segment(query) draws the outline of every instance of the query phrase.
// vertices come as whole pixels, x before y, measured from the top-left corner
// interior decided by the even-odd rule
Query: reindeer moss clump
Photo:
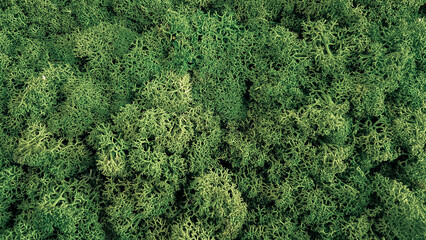
[[[426,239],[426,0],[321,0],[67,0],[11,0],[0,2],[0,239],[112,239],[208,239],[213,240],[312,239]]]

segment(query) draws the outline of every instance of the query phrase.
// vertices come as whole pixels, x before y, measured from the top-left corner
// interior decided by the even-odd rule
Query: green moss
[[[425,129],[425,2],[413,0],[352,0],[235,0],[94,0],[15,0],[0,2],[0,239],[356,239],[425,239],[425,234]]]

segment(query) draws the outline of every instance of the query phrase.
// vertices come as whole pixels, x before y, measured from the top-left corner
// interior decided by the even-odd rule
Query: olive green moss
[[[0,239],[94,239],[245,239],[426,239],[426,0],[75,0],[0,0]]]

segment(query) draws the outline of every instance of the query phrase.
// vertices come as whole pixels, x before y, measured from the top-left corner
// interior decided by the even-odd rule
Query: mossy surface
[[[415,239],[426,239],[426,0],[76,0],[0,0],[0,239],[123,239]]]

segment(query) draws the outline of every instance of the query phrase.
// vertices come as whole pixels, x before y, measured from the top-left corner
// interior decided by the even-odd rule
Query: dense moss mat
[[[426,239],[426,0],[84,0],[2,0],[0,4],[0,239],[248,239]]]

